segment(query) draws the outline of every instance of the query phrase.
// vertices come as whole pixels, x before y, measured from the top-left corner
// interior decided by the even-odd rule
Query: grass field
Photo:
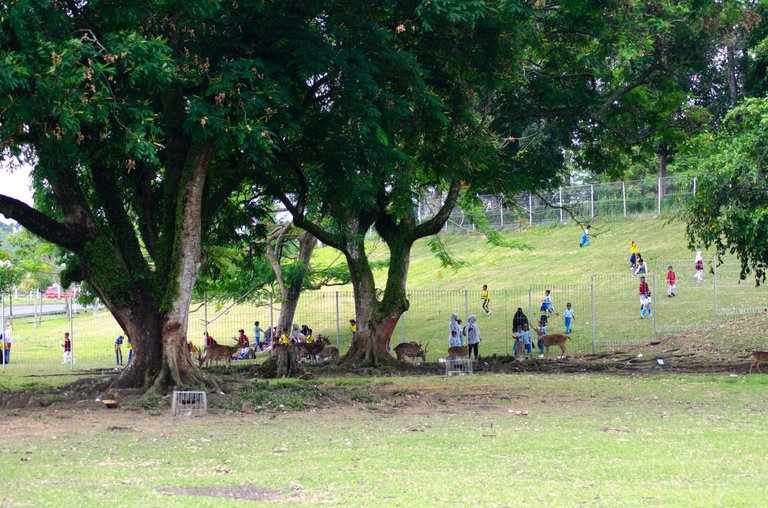
[[[410,307],[395,332],[392,343],[413,340],[429,343],[428,359],[433,360],[445,355],[449,314],[477,314],[482,335],[481,354],[509,354],[512,348],[511,319],[516,309],[521,306],[531,319],[536,315],[545,288],[551,289],[556,309],[562,311],[567,301],[573,303],[576,314],[569,350],[591,353],[594,344],[597,350],[608,350],[628,344],[646,342],[656,337],[713,324],[715,317],[714,274],[707,273],[704,283],[696,284],[692,278],[693,253],[686,248],[683,224],[659,219],[594,224],[592,244],[584,250],[578,247],[580,232],[574,225],[507,231],[508,238],[530,246],[525,250],[489,246],[478,234],[446,235],[446,245],[466,265],[456,270],[441,268],[423,243],[415,245],[409,276]],[[61,366],[61,336],[70,329],[66,318],[46,317],[39,328],[34,328],[32,318],[15,320],[12,366]],[[338,305],[338,339],[344,351],[351,337],[346,321],[355,316],[352,295],[348,288],[303,294],[295,321],[306,324],[337,341],[337,301]],[[113,339],[122,332],[106,311],[87,313],[74,316],[74,351],[78,368],[114,367]],[[737,262],[730,258],[717,271],[717,306],[720,320],[768,306],[768,291],[750,281],[739,283]],[[211,303],[208,308],[209,332],[224,344],[243,327],[250,336],[253,321],[260,320],[263,329],[270,321],[268,299],[258,303],[239,304]],[[656,303],[656,319],[639,320],[636,278],[628,273],[628,239],[635,238],[652,271],[649,277]],[[200,345],[205,314],[198,304],[190,317],[189,336]],[[667,299],[664,278],[668,263],[676,268],[678,279],[677,298]],[[480,285],[487,282],[492,292],[493,315],[485,317],[480,308]],[[318,262],[329,262],[338,255],[330,248],[317,249]],[[548,332],[563,333],[562,317],[553,316]],[[374,259],[386,259],[385,247],[372,245]],[[277,321],[280,302],[276,302],[270,319]],[[379,270],[377,283],[383,287],[385,273]]]
[[[243,413],[228,412],[233,402],[213,402],[223,407],[204,419],[170,419],[166,401],[157,409],[130,407],[110,411],[85,401],[74,406],[55,403],[46,409],[2,412],[3,490],[0,503],[5,506],[243,506],[260,499],[263,506],[431,506],[442,505],[531,506],[761,506],[768,503],[768,461],[768,407],[764,395],[768,385],[767,377],[677,376],[658,375],[628,377],[585,375],[506,375],[451,378],[328,379],[317,382],[272,382],[270,392],[275,401],[255,398],[259,389],[244,390],[259,403]],[[299,412],[279,410],[279,404],[309,407]]]

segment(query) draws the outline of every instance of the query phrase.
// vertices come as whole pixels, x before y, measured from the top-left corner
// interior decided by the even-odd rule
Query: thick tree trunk
[[[288,377],[297,378],[306,378],[307,374],[305,367],[299,360],[298,349],[294,346],[281,345],[276,347],[272,355],[259,369],[259,376],[263,378],[284,378]]]
[[[287,292],[282,295],[281,309],[277,325],[279,334],[286,330],[290,331],[301,294],[300,292]]]
[[[280,314],[277,325],[279,334],[286,329],[290,330],[304,285],[306,279],[311,273],[311,257],[318,241],[316,237],[305,231],[299,237],[299,246],[298,261],[305,268],[304,276],[297,278],[286,283],[280,260],[279,253],[283,249],[277,248],[270,243],[267,244],[266,255],[272,266],[281,294],[282,302]],[[284,230],[274,241],[278,242],[283,241]]]
[[[389,352],[391,338],[400,317],[409,307],[405,289],[410,251],[410,243],[390,239],[388,243],[390,250],[390,262],[386,287],[381,299],[378,299],[372,272],[361,245],[346,255],[352,277],[354,293],[357,327],[357,336],[355,341],[341,360],[342,363],[368,363],[373,364],[390,363],[393,359]]]
[[[169,272],[170,276],[165,289],[166,301],[161,303],[149,300],[143,308],[128,311],[121,319],[123,327],[129,334],[134,333],[134,363],[115,383],[120,386],[152,388],[161,393],[170,387],[203,386],[217,387],[217,383],[193,364],[188,352],[186,335],[190,300],[201,262],[201,236],[202,200],[207,169],[212,149],[200,146],[187,162],[186,178],[182,179],[177,210],[178,215]],[[106,303],[109,299],[102,294]],[[164,313],[160,308],[168,308]]]

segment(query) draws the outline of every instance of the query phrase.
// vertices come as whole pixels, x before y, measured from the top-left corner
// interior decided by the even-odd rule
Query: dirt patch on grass
[[[258,501],[266,501],[275,500],[283,497],[284,493],[279,490],[269,489],[250,484],[222,487],[168,487],[156,489],[160,492],[169,495],[196,496],[245,500]]]

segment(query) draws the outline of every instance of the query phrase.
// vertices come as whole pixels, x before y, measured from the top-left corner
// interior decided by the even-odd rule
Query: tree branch
[[[6,217],[15,220],[32,233],[44,239],[69,250],[77,254],[81,251],[87,239],[87,232],[75,224],[64,224],[59,222],[18,200],[4,195],[0,195],[0,213]]]
[[[414,241],[424,237],[435,235],[440,231],[448,219],[458,200],[461,184],[459,180],[453,180],[450,185],[446,198],[443,204],[436,214],[431,218],[415,227],[411,236],[411,240]]]

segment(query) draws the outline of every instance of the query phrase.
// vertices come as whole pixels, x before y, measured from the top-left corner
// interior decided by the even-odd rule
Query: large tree
[[[359,338],[346,355],[346,361],[387,362],[389,341],[398,319],[409,307],[406,288],[410,251],[415,241],[439,233],[456,204],[474,205],[477,193],[491,191],[513,193],[534,188],[543,189],[558,183],[564,150],[579,138],[579,133],[609,128],[608,116],[640,87],[653,87],[671,78],[679,51],[689,51],[695,34],[678,24],[668,30],[660,21],[674,22],[679,10],[657,8],[657,2],[517,2],[445,1],[431,2],[383,2],[376,4],[332,3],[303,39],[313,41],[312,59],[295,66],[296,77],[288,95],[298,128],[279,139],[280,150],[271,176],[280,178],[269,187],[289,209],[297,225],[344,253],[351,273]],[[366,238],[373,230],[389,248],[389,264],[384,285],[378,289],[366,250]],[[440,205],[424,218],[417,213],[417,199],[422,192],[441,195]],[[298,56],[306,53],[306,46],[283,44],[281,50]],[[690,9],[697,2],[676,2]]]
[[[189,302],[201,262],[201,244],[231,194],[263,164],[273,149],[269,121],[280,121],[279,96],[255,44],[238,38],[243,22],[258,9],[206,1],[117,3],[94,0],[86,2],[24,0],[0,5],[0,140],[3,156],[21,157],[34,164],[36,208],[0,194],[0,213],[16,220],[32,232],[72,252],[71,260],[62,276],[65,282],[86,280],[132,339],[136,358],[117,380],[117,386],[167,386],[212,382],[191,364],[185,345]]]

